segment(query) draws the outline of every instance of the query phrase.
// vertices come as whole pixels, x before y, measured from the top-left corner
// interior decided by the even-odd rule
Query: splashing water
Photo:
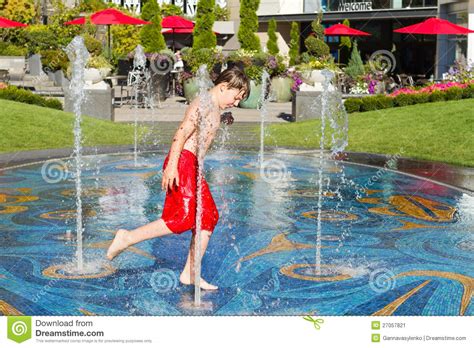
[[[323,160],[326,137],[327,128],[331,127],[331,156],[335,156],[344,150],[348,143],[348,118],[343,105],[341,96],[334,89],[330,91],[331,82],[334,77],[334,73],[329,70],[325,69],[321,72],[324,78],[322,85],[322,93],[316,100],[312,107],[313,112],[317,112],[318,103],[320,105],[321,125],[318,173],[318,191],[317,214],[316,258],[315,263],[315,275],[321,275],[321,245],[322,223],[323,187],[323,170],[324,160]],[[342,199],[338,187],[337,192],[339,198]],[[344,175],[341,180],[344,181]]]
[[[138,165],[138,101],[140,86],[142,83],[142,73],[144,73],[146,68],[146,58],[144,50],[141,45],[137,45],[135,49],[134,59],[133,64],[133,72],[135,75],[135,79],[132,84],[134,99],[134,162],[134,166],[137,167]]]
[[[83,247],[82,243],[83,239],[82,204],[81,195],[82,191],[81,170],[83,164],[81,155],[82,149],[82,138],[81,121],[82,123],[81,107],[85,97],[84,90],[85,81],[84,76],[85,67],[89,58],[89,53],[85,45],[84,40],[81,36],[76,36],[65,49],[70,61],[72,62],[72,76],[68,91],[73,101],[73,109],[75,117],[74,130],[74,144],[75,172],[76,200],[76,223],[77,245],[76,257],[77,259],[77,267],[79,271],[83,271]]]
[[[264,70],[262,75],[261,82],[261,94],[259,102],[260,114],[261,123],[260,124],[260,149],[259,156],[260,170],[263,170],[264,154],[264,142],[265,124],[265,120],[267,112],[267,105],[268,99],[266,95],[269,76],[268,71]]]
[[[199,96],[198,119],[196,133],[197,131],[197,156],[198,160],[197,179],[197,189],[196,224],[195,222],[196,232],[194,246],[194,277],[195,291],[194,302],[197,307],[201,305],[201,291],[200,287],[201,273],[201,241],[202,219],[202,184],[204,168],[204,148],[208,134],[205,130],[209,129],[207,116],[211,110],[212,104],[211,96],[208,90],[212,85],[207,69],[207,65],[201,65],[197,74],[197,78],[199,89]]]

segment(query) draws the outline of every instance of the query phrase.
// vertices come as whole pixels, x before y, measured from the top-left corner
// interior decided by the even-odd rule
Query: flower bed
[[[423,103],[474,98],[474,79],[468,83],[450,82],[433,84],[422,88],[402,88],[388,95],[379,95],[360,98],[348,98],[344,103],[346,109],[348,113],[370,111],[384,109],[394,107],[400,107]]]

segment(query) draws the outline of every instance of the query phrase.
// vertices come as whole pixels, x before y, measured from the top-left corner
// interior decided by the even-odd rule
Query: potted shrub
[[[191,102],[197,94],[194,92],[199,90],[197,80],[195,76],[200,66],[206,63],[211,76],[219,74],[222,68],[222,64],[224,57],[220,48],[202,48],[197,50],[191,49],[187,49],[182,52],[182,57],[185,67],[185,74],[181,74],[180,80],[183,86],[183,92],[187,102]]]
[[[243,100],[239,103],[239,107],[243,108],[252,109],[257,109],[259,106],[259,102],[261,98],[262,90],[261,82],[263,71],[263,67],[252,65],[250,66],[245,68],[244,71],[247,76],[250,80],[250,91],[249,95],[247,99]]]
[[[165,100],[166,98],[171,79],[171,71],[173,68],[175,61],[175,57],[172,51],[168,50],[163,50],[158,53],[146,54],[147,58],[147,67],[149,67],[151,76],[151,88],[155,96],[158,96],[161,101]]]
[[[103,79],[108,76],[109,76],[112,70],[113,66],[109,63],[105,57],[101,56],[94,56],[90,57],[88,62],[85,68],[96,69],[99,71],[100,75]]]
[[[234,51],[229,54],[226,59],[227,64],[227,68],[231,68],[236,67],[243,71],[246,67],[251,66],[253,63],[253,59],[257,52],[258,51],[250,51],[242,49],[241,49]]]
[[[63,86],[63,84],[67,82],[64,72],[68,73],[69,64],[69,60],[66,53],[62,50],[58,49],[53,49],[49,50],[44,50],[40,52],[41,58],[41,62],[43,71],[47,74],[50,80],[54,81],[56,86]]]
[[[283,57],[279,55],[275,56],[269,56],[266,62],[266,68],[271,78],[271,85],[270,90],[271,100],[280,103],[285,102],[289,102],[292,96],[291,89],[294,82],[292,78],[288,76],[286,72],[287,68],[283,61]]]

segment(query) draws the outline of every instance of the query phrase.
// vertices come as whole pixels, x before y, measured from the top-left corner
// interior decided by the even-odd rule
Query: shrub
[[[191,69],[191,73],[196,73],[202,64],[206,64],[209,71],[213,68],[215,64],[221,63],[223,59],[222,53],[215,48],[214,49],[206,48],[196,50],[192,49],[186,50],[182,53],[182,58]]]
[[[457,100],[462,99],[463,91],[461,88],[457,87],[450,87],[444,91],[446,100]]]
[[[430,94],[428,93],[422,92],[424,93],[418,93],[412,94],[412,97],[415,105],[416,104],[426,103],[430,101]]]
[[[55,99],[48,99],[41,96],[35,94],[30,91],[18,88],[15,86],[10,86],[0,90],[0,99],[12,100],[13,101],[30,104],[51,108],[59,110],[62,110],[62,105],[60,101]]]
[[[289,54],[290,60],[290,66],[295,66],[293,65],[299,64],[300,40],[300,30],[298,22],[292,22],[292,25],[290,35],[291,39],[290,44]]]
[[[359,112],[362,104],[362,100],[359,98],[347,98],[349,99],[345,100],[344,105],[347,112],[348,113],[350,113]]]
[[[462,97],[465,98],[474,98],[474,84],[470,84],[465,88],[463,89],[463,93]]]
[[[385,109],[390,108],[394,106],[393,98],[383,95],[377,95],[373,97],[375,101],[377,109]]]
[[[443,92],[439,91],[433,91],[430,95],[430,102],[434,102],[443,101],[445,100],[445,94]]]
[[[396,96],[393,101],[395,106],[400,107],[411,105],[412,105],[415,103],[415,99],[413,98],[413,94],[400,94]]]
[[[193,49],[197,50],[203,48],[212,48],[216,47],[217,41],[215,33],[213,31],[213,25],[215,21],[215,15],[214,11],[215,5],[215,0],[200,0],[197,6],[196,19],[196,23],[193,32]]]
[[[245,68],[244,71],[247,76],[250,80],[254,80],[256,84],[260,84],[261,82],[262,77],[263,73],[263,68],[258,66],[253,65]]]
[[[258,29],[258,22],[257,11],[259,6],[260,0],[242,0],[240,8],[240,24],[238,34],[238,39],[240,43],[242,49],[247,50],[259,51],[261,50],[259,37],[255,34]]]
[[[69,64],[69,60],[67,54],[63,50],[57,49],[52,49],[50,50],[44,50],[40,52],[41,56],[41,60],[43,67],[43,71],[49,71],[53,72],[58,70],[62,70],[66,74]]]
[[[10,44],[6,42],[1,42],[0,45],[0,55],[5,56],[26,56],[28,51],[27,48],[14,45]]]
[[[324,42],[324,28],[321,23],[322,19],[322,13],[319,13],[312,23],[313,33],[305,39],[305,45],[309,53],[313,56],[319,59],[325,59],[329,56],[330,52],[329,46]]]
[[[357,41],[354,41],[352,48],[351,56],[348,63],[347,67],[345,69],[345,73],[351,77],[351,78],[355,79],[365,73],[364,67],[357,44]]]
[[[360,109],[362,111],[371,111],[376,110],[378,109],[378,105],[377,96],[369,96],[371,97],[366,97],[362,98],[362,103]]]
[[[166,44],[163,36],[161,32],[162,28],[161,24],[162,20],[160,7],[156,1],[147,1],[142,9],[141,18],[147,21],[151,21],[152,23],[147,25],[143,25],[140,34],[140,40],[144,48],[145,52],[150,53],[158,52],[161,50],[166,48]]]
[[[102,53],[102,43],[91,35],[87,34],[86,34],[82,37],[84,37],[84,43],[87,49],[91,55],[98,56]]]
[[[276,30],[277,26],[276,22],[273,18],[269,23],[268,26],[268,30],[267,34],[268,34],[267,48],[268,52],[272,55],[277,55],[279,52],[279,48],[277,43],[277,39]]]

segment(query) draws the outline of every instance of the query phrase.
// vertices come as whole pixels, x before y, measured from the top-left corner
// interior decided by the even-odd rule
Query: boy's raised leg
[[[180,282],[186,285],[194,284],[194,254],[195,238],[195,234],[193,234],[191,240],[190,247],[187,260],[184,268],[180,276]],[[212,232],[210,231],[202,230],[201,239],[201,260],[207,248]],[[200,284],[200,288],[207,290],[215,290],[219,288],[214,285],[207,282],[201,277]]]
[[[166,225],[162,219],[160,219],[150,223],[133,230],[129,231],[124,229],[119,229],[116,233],[114,239],[110,245],[107,251],[107,258],[111,260],[128,247],[141,241],[170,234],[173,233]]]

